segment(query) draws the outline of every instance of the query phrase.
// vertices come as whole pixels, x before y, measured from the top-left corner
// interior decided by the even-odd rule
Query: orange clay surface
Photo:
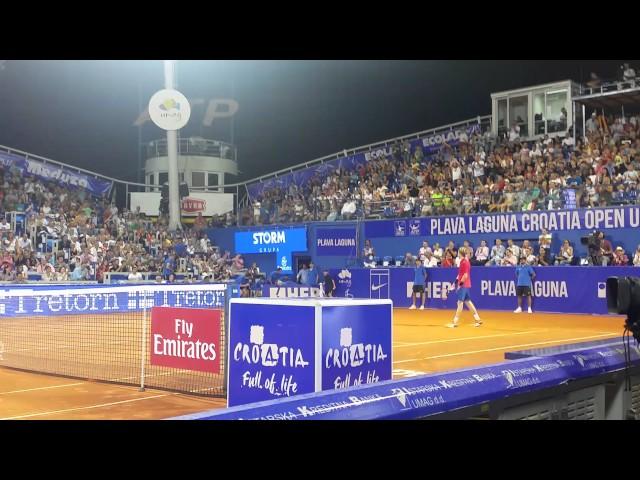
[[[505,352],[620,337],[624,321],[623,317],[532,313],[514,314],[510,312],[484,311],[479,312],[485,324],[478,328],[472,326],[473,320],[470,312],[464,310],[459,328],[451,329],[443,327],[452,319],[453,311],[394,309],[394,378],[404,378],[425,373],[443,371],[503,361]],[[81,380],[26,372],[0,367],[0,419],[46,419],[50,420],[73,419],[159,419],[225,407],[226,401],[222,398],[208,398],[151,389],[141,392],[136,387]]]

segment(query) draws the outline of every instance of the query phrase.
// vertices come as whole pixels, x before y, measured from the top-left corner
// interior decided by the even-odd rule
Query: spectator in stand
[[[518,264],[518,259],[515,255],[512,249],[508,248],[506,251],[505,255],[500,265],[503,266],[509,266],[514,267]]]
[[[625,266],[629,265],[629,261],[628,257],[624,251],[623,247],[619,246],[618,247],[617,246],[613,255],[612,264],[614,266]]]
[[[143,279],[142,273],[139,272],[137,266],[134,266],[131,273],[128,276],[128,280],[131,281],[142,281]]]
[[[587,133],[594,133],[598,131],[599,125],[598,124],[596,112],[593,112],[590,118],[586,122],[586,127]]]
[[[448,252],[451,253],[451,256],[454,261],[457,255],[457,250],[453,241],[449,241],[446,247],[444,252],[446,256],[447,251]]]
[[[341,212],[342,218],[345,220],[350,220],[355,217],[356,209],[356,203],[354,198],[350,197],[343,205]]]
[[[415,258],[411,253],[412,252],[407,252],[403,260],[403,265],[406,266],[413,266],[415,263],[416,256]]]
[[[550,251],[548,247],[544,244],[540,244],[539,247],[539,255],[537,260],[539,265],[542,266],[550,266],[551,264]]]
[[[423,241],[422,245],[419,250],[419,255],[418,255],[421,260],[424,260],[427,251],[432,251],[429,245],[429,242],[425,240],[426,241]]]
[[[505,253],[505,248],[500,239],[495,239],[495,245],[491,248],[490,260],[486,264],[487,266],[494,265],[498,266],[501,265],[506,252]]]
[[[438,266],[438,264],[437,260],[430,250],[427,250],[423,264],[425,268],[433,268]]]
[[[444,255],[444,258],[441,265],[443,267],[454,267],[455,265],[453,256],[451,251],[447,250]]]
[[[599,232],[598,235],[601,241],[601,252],[603,259],[603,266],[609,265],[613,260],[614,252],[610,241],[604,238],[604,232]]]
[[[370,240],[366,238],[365,243],[363,250],[363,257],[367,258],[365,257],[375,256],[375,251]]]
[[[369,268],[373,268],[376,266],[375,257],[375,251],[369,239],[365,240],[365,245],[363,249],[363,263],[365,267]]]
[[[555,261],[555,265],[571,265],[573,258],[574,253],[573,252],[573,247],[570,245],[568,240],[564,240],[560,250],[560,254],[556,256]]]
[[[442,261],[444,253],[438,242],[435,242],[433,248],[433,255],[438,263],[439,265]]]
[[[520,139],[520,129],[519,124],[518,126],[516,122],[513,122],[512,126],[509,132],[509,142],[513,143]]]
[[[487,245],[485,240],[482,240],[480,245],[475,253],[475,258],[470,262],[474,266],[482,266],[486,264],[488,260],[489,256],[489,249]]]
[[[637,266],[636,267],[640,266],[640,245],[639,245],[636,250],[633,260],[633,266]]]
[[[546,228],[542,228],[541,233],[539,236],[539,243],[540,245],[544,245],[549,248],[551,247],[552,239],[552,235]]]
[[[517,258],[520,258],[521,254],[521,250],[520,247],[515,244],[512,239],[508,239],[507,242],[507,248],[510,249]]]

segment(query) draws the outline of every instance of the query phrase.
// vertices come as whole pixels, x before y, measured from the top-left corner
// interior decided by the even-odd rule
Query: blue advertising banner
[[[284,400],[183,416],[175,419],[196,419],[227,420],[238,419],[271,420],[416,419],[512,396],[565,384],[570,381],[622,370],[625,366],[624,348],[621,341],[614,340],[609,344],[587,349],[582,349],[541,358],[537,357],[500,363],[483,367],[426,375],[404,380],[382,382],[378,384],[302,396]],[[635,345],[630,352],[632,365],[640,365],[640,351]]]
[[[356,236],[356,228],[318,228],[316,231],[316,255],[321,256],[344,256],[346,257],[356,255],[357,251]]]
[[[606,295],[606,278],[613,276],[640,276],[640,269],[635,267],[533,267],[536,274],[532,290],[534,311],[565,313],[607,314]],[[395,307],[407,307],[411,305],[411,296],[413,284],[413,269],[400,267],[368,269],[363,268],[349,269],[331,269],[330,274],[336,281],[335,297],[350,298],[387,298],[392,300]],[[471,298],[479,310],[512,310],[516,308],[516,287],[515,267],[471,267]],[[443,291],[453,291],[457,268],[427,268],[428,274],[425,292],[427,296],[426,308],[454,309],[456,305],[455,295],[451,294],[443,301]]]
[[[388,303],[375,305],[331,306],[322,306],[322,390],[340,389],[392,379],[392,305]]]
[[[222,308],[225,304],[225,294],[227,286],[223,284],[183,285],[160,285],[150,284],[133,286],[103,286],[93,285],[85,287],[64,285],[37,287],[31,284],[26,288],[13,288],[9,290],[0,290],[0,314],[9,317],[32,316],[56,316],[80,314],[119,313],[138,311],[156,306],[206,308]]]
[[[49,163],[42,162],[32,159],[12,154],[0,152],[0,166],[17,169],[22,174],[30,174],[45,180],[54,181],[66,186],[73,186],[85,189],[95,196],[102,196],[108,194],[111,190],[113,182],[93,177],[84,173],[76,171],[71,168]]]
[[[621,207],[605,207],[589,209],[575,209],[475,215],[430,217],[406,220],[386,220],[365,222],[364,232],[366,238],[395,237],[413,235],[432,236],[447,235],[506,234],[526,232],[540,232],[543,227],[552,232],[557,231],[636,228],[640,226],[640,206],[625,206]]]
[[[244,254],[257,253],[276,253],[276,264],[274,268],[281,267],[283,271],[288,272],[292,271],[292,252],[305,252],[308,250],[307,243],[307,228],[301,228],[279,229],[241,231],[235,233],[235,252]]]
[[[315,307],[312,303],[308,306],[258,303],[240,303],[232,300],[230,306],[229,325],[228,406],[232,406],[307,393],[315,392],[315,371],[316,367],[315,350],[316,327],[315,320]]]

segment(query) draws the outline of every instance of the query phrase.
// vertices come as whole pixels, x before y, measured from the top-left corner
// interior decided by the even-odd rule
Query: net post
[[[141,340],[141,370],[140,387],[139,391],[145,391],[144,381],[145,379],[145,372],[146,350],[146,330],[148,310],[146,298],[148,297],[146,292],[142,295],[143,299],[142,333]]]

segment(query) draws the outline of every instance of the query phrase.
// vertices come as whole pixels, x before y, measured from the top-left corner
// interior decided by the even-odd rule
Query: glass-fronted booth
[[[563,81],[549,84],[496,93],[491,94],[492,101],[493,133],[498,136],[513,137],[517,136],[526,139],[540,138],[546,134],[550,136],[565,136],[573,122],[572,102],[570,98],[578,92],[578,86],[571,81]]]

